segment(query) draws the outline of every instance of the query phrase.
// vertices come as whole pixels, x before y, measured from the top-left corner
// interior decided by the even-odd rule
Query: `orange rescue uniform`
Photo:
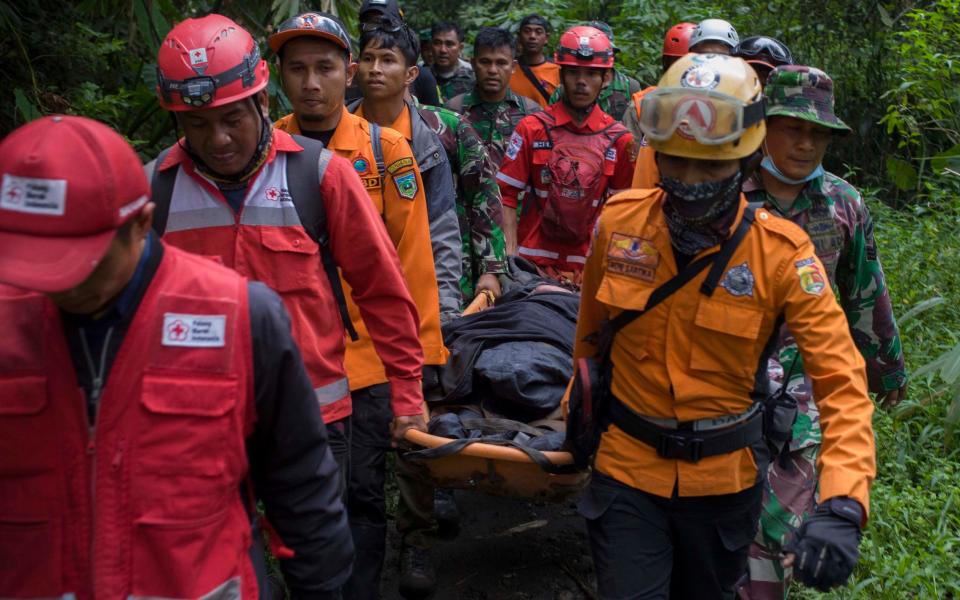
[[[783,318],[797,339],[806,369],[812,379],[823,426],[823,448],[818,460],[821,501],[837,496],[851,496],[869,510],[869,488],[875,474],[875,449],[871,420],[873,405],[867,394],[865,363],[852,341],[844,314],[833,295],[824,270],[806,233],[794,224],[758,209],[755,222],[731,258],[720,284],[710,298],[698,291],[707,269],[648,313],[626,326],[615,337],[611,358],[613,364],[612,393],[641,416],[688,421],[743,413],[751,407],[757,369],[767,369],[763,351],[779,329],[778,318]],[[585,269],[574,357],[594,356],[598,349],[583,338],[599,329],[601,322],[626,309],[642,309],[653,290],[678,272],[662,208],[663,190],[631,190],[611,198],[604,207]],[[656,450],[613,426],[602,436],[595,464],[597,470],[627,485],[668,499],[676,488],[680,496],[722,495],[738,492],[757,484],[757,467],[752,452],[746,448],[727,454],[704,458],[696,463],[658,457]],[[742,198],[734,229],[738,224],[747,201]],[[737,269],[735,278],[725,279],[731,269]]]
[[[635,158],[635,167],[631,187],[635,189],[654,189],[659,181],[659,173],[655,158],[655,151],[648,143],[639,129],[639,120],[641,113],[641,103],[644,96],[657,88],[654,86],[650,86],[633,94],[631,101],[631,108],[627,109],[629,114],[632,108],[632,113],[625,117],[624,123],[631,130],[638,142],[635,146],[637,154]]]
[[[428,216],[423,184],[412,150],[402,135],[393,129],[381,128],[380,134],[385,173],[379,173],[372,147],[369,122],[344,108],[340,121],[327,146],[329,150],[349,160],[362,181],[369,197],[383,220],[390,238],[397,251],[403,273],[420,318],[420,338],[424,354],[424,364],[437,365],[446,363],[448,352],[443,343],[440,328],[439,299],[430,240]],[[349,284],[343,281],[350,316],[359,337],[357,341],[347,340],[345,364],[351,391],[386,382],[388,378],[360,312],[351,295]],[[275,127],[289,133],[300,134],[300,128],[295,115],[290,114],[277,121]],[[412,195],[410,185],[398,183],[397,179],[411,174],[416,184]]]
[[[548,100],[543,97],[518,64],[510,79],[509,86],[514,93],[531,99],[538,103],[541,107],[546,108],[549,104]],[[560,84],[560,66],[549,60],[547,60],[540,64],[529,68],[550,96]]]

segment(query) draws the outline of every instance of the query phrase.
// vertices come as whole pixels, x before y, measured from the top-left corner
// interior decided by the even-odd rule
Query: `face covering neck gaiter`
[[[672,244],[676,250],[685,255],[692,256],[703,250],[720,244],[726,237],[736,215],[741,188],[742,172],[738,171],[729,177],[722,180],[695,184],[686,184],[674,178],[662,177],[659,185],[667,194],[663,208]]]
[[[766,155],[763,159],[760,166],[778,180],[787,185],[800,185],[811,181],[823,175],[825,171],[822,164],[818,164],[816,168],[809,174],[805,177],[800,179],[794,179],[789,177],[780,171],[770,156]]]

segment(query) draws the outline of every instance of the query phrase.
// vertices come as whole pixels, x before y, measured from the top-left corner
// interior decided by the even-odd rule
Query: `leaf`
[[[893,19],[887,10],[883,5],[878,3],[877,7],[879,12],[880,18],[884,25],[888,28],[892,28],[894,24],[894,20]]]
[[[955,170],[960,170],[960,143],[951,148],[935,155],[931,162],[933,167],[936,172],[941,173],[948,168]]]
[[[943,381],[949,384],[953,384],[960,375],[960,343],[946,356],[940,372],[940,376]]]
[[[915,378],[919,378],[936,371],[942,367],[946,362],[949,356],[952,351],[948,351],[930,362],[916,369],[911,372],[911,377]]]
[[[914,306],[898,319],[898,321],[901,327],[918,315],[945,302],[945,298],[937,296],[923,301]]]
[[[908,191],[914,189],[917,183],[918,175],[916,168],[908,162],[893,156],[888,156],[886,160],[887,173],[890,180],[897,188],[903,191]]]
[[[21,88],[17,88],[14,90],[15,102],[16,106],[23,118],[25,123],[36,119],[42,116],[42,112],[31,102]]]

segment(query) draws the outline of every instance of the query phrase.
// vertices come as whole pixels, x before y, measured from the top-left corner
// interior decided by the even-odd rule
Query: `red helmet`
[[[574,66],[582,66],[607,69],[612,69],[614,65],[614,50],[610,40],[601,30],[588,26],[575,26],[565,31],[560,38],[555,55],[555,63],[559,65]]]
[[[683,57],[688,51],[690,38],[697,25],[693,23],[683,22],[675,25],[669,29],[665,36],[662,51],[662,56]]]
[[[251,96],[264,88],[269,80],[268,68],[253,37],[237,23],[222,15],[213,14],[197,19],[188,19],[176,25],[167,35],[159,49],[157,63],[158,94],[161,107],[171,111],[183,111],[220,106]]]

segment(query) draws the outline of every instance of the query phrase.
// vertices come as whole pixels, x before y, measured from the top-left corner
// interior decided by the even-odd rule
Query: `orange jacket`
[[[517,94],[531,99],[538,103],[542,108],[546,108],[549,104],[548,100],[543,97],[518,64],[515,68],[510,80],[509,85],[512,91]],[[540,82],[550,96],[560,84],[560,66],[548,60],[538,65],[529,68]]]
[[[875,451],[871,420],[873,405],[867,394],[865,365],[850,336],[845,316],[836,301],[812,244],[802,228],[759,209],[753,226],[730,260],[727,270],[711,298],[699,292],[706,270],[647,314],[630,323],[616,335],[612,351],[614,395],[640,415],[686,421],[743,413],[751,406],[757,368],[766,369],[765,348],[778,331],[777,318],[782,317],[795,335],[814,388],[823,425],[823,444],[819,460],[821,500],[840,495],[855,498],[868,510],[870,484],[875,475]],[[660,190],[630,190],[607,201],[585,269],[574,357],[593,356],[597,350],[583,338],[598,329],[601,322],[625,309],[642,309],[652,291],[678,272],[661,206],[665,194]],[[614,426],[603,434],[596,460],[597,470],[633,487],[668,498],[676,486],[681,497],[736,493],[755,484],[759,473],[750,449],[705,458],[696,463],[660,458],[653,449]],[[731,269],[737,269],[737,280],[726,279]],[[747,202],[741,197],[741,214]]]
[[[624,123],[638,141],[635,145],[635,166],[631,188],[636,189],[653,189],[659,181],[659,172],[655,160],[655,152],[645,139],[639,127],[639,120],[641,112],[641,103],[644,96],[657,88],[654,86],[650,86],[633,94],[631,98],[631,107],[627,109],[624,118]]]
[[[406,282],[417,308],[420,320],[419,329],[425,364],[445,364],[448,353],[443,344],[440,326],[438,293],[430,240],[426,201],[419,170],[409,145],[401,134],[389,128],[381,128],[381,144],[386,173],[379,173],[372,147],[368,121],[351,113],[344,107],[341,120],[327,146],[331,151],[349,160],[360,177],[370,199],[381,216],[398,255]],[[358,341],[346,340],[347,347],[345,364],[351,391],[387,381],[387,376],[356,303],[349,293],[347,299],[349,313],[359,337]],[[291,133],[300,133],[300,128],[294,114],[290,114],[277,121],[274,127]],[[411,173],[415,185],[408,186]],[[344,281],[345,292],[350,290],[349,284]]]

